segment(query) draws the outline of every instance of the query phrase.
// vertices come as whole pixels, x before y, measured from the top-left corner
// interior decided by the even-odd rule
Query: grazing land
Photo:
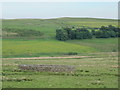
[[[10,60],[4,59],[3,62],[3,88],[117,88],[118,86],[118,75],[119,77],[118,70],[118,62],[117,53],[115,52],[107,52],[103,53],[94,53],[86,54],[93,57],[86,57],[66,59],[25,59]],[[44,72],[26,71],[20,70],[18,69],[18,65],[24,65],[22,64],[29,65],[35,65],[39,64],[46,65],[72,65],[76,66],[76,71],[72,73],[62,73]]]
[[[14,39],[16,40],[12,39],[3,39],[3,57],[34,57],[38,56],[36,57],[47,56],[64,56],[70,53],[71,52],[75,52],[79,54],[77,55],[82,55],[80,54],[85,53],[102,52],[116,52],[118,48],[118,39],[116,38],[110,38],[108,39],[95,39],[79,40],[71,40],[64,42],[59,41],[55,40],[24,40]]]
[[[59,18],[55,19],[21,19],[3,20],[3,29],[4,27],[2,34],[3,39],[2,40],[2,54],[3,58],[2,63],[3,73],[2,71],[3,79],[2,77],[3,83],[3,88],[118,88],[118,77],[120,76],[118,73],[118,38],[102,38],[100,39],[96,38],[80,40],[75,40],[59,41],[55,39],[56,29],[61,27],[65,27],[69,26],[76,27],[97,28],[102,27],[100,26],[105,25],[103,26],[112,25],[117,27],[118,20],[107,19],[85,18]],[[40,64],[45,65],[72,65],[76,67],[74,72],[69,73],[65,72],[43,72],[27,71],[21,70],[17,67],[24,64],[27,65],[36,65]],[[33,36],[35,35],[27,36],[20,36],[17,34],[21,34],[22,30],[27,30],[31,32],[35,31],[39,31],[40,35],[41,36]],[[57,58],[59,57],[64,57],[62,58]],[[8,31],[6,29],[7,27]]]
[[[25,57],[32,56],[30,57],[41,56],[45,56],[64,55],[70,52],[85,53],[91,52],[95,52],[96,50],[94,48],[86,46],[80,46],[82,45],[73,44],[64,42],[56,41],[58,40],[50,41],[52,40],[48,41],[50,40],[45,41],[39,40],[31,40],[27,41],[21,40],[23,41],[19,40],[3,40],[3,57]]]
[[[74,26],[77,27],[83,27],[92,28],[90,27],[94,28],[98,28],[102,26],[107,26],[109,25],[118,26],[118,22],[117,20],[109,19],[104,19],[88,18],[58,18],[56,19],[19,19],[7,20],[3,20],[2,22],[3,26],[1,27],[5,28],[18,29],[32,30],[31,29],[33,30],[40,31],[44,34],[40,37],[40,36],[37,38],[46,39],[52,39],[50,38],[54,39],[55,37],[55,33],[57,28],[64,27]],[[3,30],[3,37],[6,38],[7,38],[7,35],[14,35],[15,33],[14,31],[14,34],[12,29],[11,32],[7,32]],[[30,37],[28,38],[27,39],[33,38],[34,40],[34,37]],[[13,36],[12,36],[8,38],[13,38]],[[16,38],[18,38],[17,36]],[[22,38],[21,36],[20,38]]]

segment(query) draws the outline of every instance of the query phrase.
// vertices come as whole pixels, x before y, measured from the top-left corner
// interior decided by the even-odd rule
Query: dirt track
[[[33,59],[58,59],[71,58],[79,58],[90,57],[92,56],[73,56],[69,57],[35,57],[23,58],[2,58],[2,60],[15,60],[22,59],[20,60]]]

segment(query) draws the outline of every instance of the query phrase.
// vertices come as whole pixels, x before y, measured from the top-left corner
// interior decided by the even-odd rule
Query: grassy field
[[[102,52],[117,52],[118,48],[118,39],[116,38],[111,38],[109,39],[95,39],[79,40],[74,40],[63,42],[62,42],[55,40],[27,40],[11,39],[3,39],[3,44],[2,42],[3,46],[2,49],[3,57],[36,57],[41,56],[39,57],[44,56],[63,56],[67,54],[67,53],[74,52],[78,53],[78,55],[82,55],[80,54],[85,53]]]
[[[99,27],[103,25],[112,25],[117,26],[117,20],[107,19],[86,18],[85,18],[59,18],[55,19],[17,19],[7,20],[3,20],[3,28],[21,29],[29,30],[29,29],[41,31],[44,34],[41,36],[33,37],[7,37],[4,30],[3,31],[3,48],[2,53],[3,51],[3,57],[16,57],[41,56],[48,56],[63,55],[67,53],[74,52],[78,53],[78,54],[82,53],[99,52],[99,51],[106,52],[113,52],[117,51],[118,43],[117,45],[118,41],[117,38],[105,39],[97,39],[77,40],[73,40],[65,42],[62,42],[55,40],[55,32],[57,28],[65,26],[75,26],[84,27],[82,26],[93,28]],[[7,33],[11,34],[10,32]]]
[[[94,53],[88,54],[86,55],[93,56],[94,56],[94,58],[90,57],[86,57],[77,59],[73,58],[74,59],[50,59],[38,60],[40,59],[34,60],[3,60],[3,88],[117,88],[118,86],[118,70],[117,65],[118,67],[118,61],[117,54],[116,52],[112,53],[113,52],[110,52],[106,53]],[[76,71],[73,73],[59,73],[45,72],[21,71],[18,69],[18,65],[20,64],[30,64],[34,65],[39,64],[47,65],[45,64],[52,65],[73,65],[76,67]]]
[[[2,60],[3,72],[3,88],[118,88],[118,76],[119,78],[118,69],[118,38],[100,39],[95,38],[91,39],[77,40],[70,40],[62,42],[63,41],[57,41],[55,38],[55,29],[64,26],[68,26],[85,27],[94,28],[102,26],[102,25],[106,26],[107,25],[112,25],[117,26],[117,20],[89,18],[58,18],[56,19],[19,19],[7,20],[3,20],[3,28],[22,29],[28,30],[30,29],[40,31],[44,34],[43,35],[39,37],[8,37],[7,38],[6,33],[3,29],[2,50],[2,54],[4,59]],[[35,64],[54,65],[73,65],[76,67],[75,72],[71,73],[63,73],[41,72],[25,71],[17,69],[19,64],[32,64],[37,65]],[[63,59],[38,59],[36,60],[32,59],[27,59],[23,60],[21,59],[15,60],[10,60],[5,58],[24,57],[49,57],[47,56],[54,57],[56,56],[61,57],[66,56],[66,57],[70,56],[69,53],[77,53],[77,55],[70,55],[73,56],[93,56],[91,57],[75,58],[67,59],[69,58]],[[8,34],[12,34],[9,31]]]
[[[80,40],[70,40],[66,42],[71,43],[73,43],[78,45],[87,46],[91,47],[97,50],[97,51],[104,52],[117,52],[118,50],[118,38],[114,38],[102,39],[97,39],[96,38],[92,39]]]
[[[62,55],[62,56],[70,52],[85,53],[89,53],[94,52],[97,50],[93,48],[88,46],[85,46],[74,44],[63,42],[62,42],[55,40],[45,40],[47,41],[39,40],[30,40],[26,41],[22,40],[3,40],[3,57],[24,57],[33,56],[31,57],[38,56],[49,56]]]
[[[49,38],[52,38],[52,40],[55,36],[55,31],[57,28],[69,26],[81,27],[85,26],[84,27],[96,28],[97,26],[97,28],[102,26],[102,25],[106,26],[109,25],[118,26],[118,21],[116,20],[108,19],[104,19],[88,18],[59,18],[55,19],[19,19],[7,20],[3,20],[2,23],[4,29],[5,27],[15,29],[13,28],[18,29],[24,29],[28,30],[31,29],[41,31],[44,35],[38,38],[46,39],[47,38],[51,39]],[[5,36],[6,31],[5,33],[3,30],[3,36]]]

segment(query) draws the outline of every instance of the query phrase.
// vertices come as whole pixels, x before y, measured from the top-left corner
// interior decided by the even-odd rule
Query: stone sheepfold
[[[24,70],[28,70],[42,72],[71,72],[75,71],[75,66],[67,65],[18,65],[19,69]]]

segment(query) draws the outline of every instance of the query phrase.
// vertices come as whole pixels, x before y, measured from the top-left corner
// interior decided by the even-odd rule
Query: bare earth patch
[[[2,58],[2,60],[16,60],[20,59],[24,60],[29,59],[58,59],[71,58],[79,58],[90,57],[94,57],[92,56],[72,56],[70,57],[35,57],[23,58]]]

